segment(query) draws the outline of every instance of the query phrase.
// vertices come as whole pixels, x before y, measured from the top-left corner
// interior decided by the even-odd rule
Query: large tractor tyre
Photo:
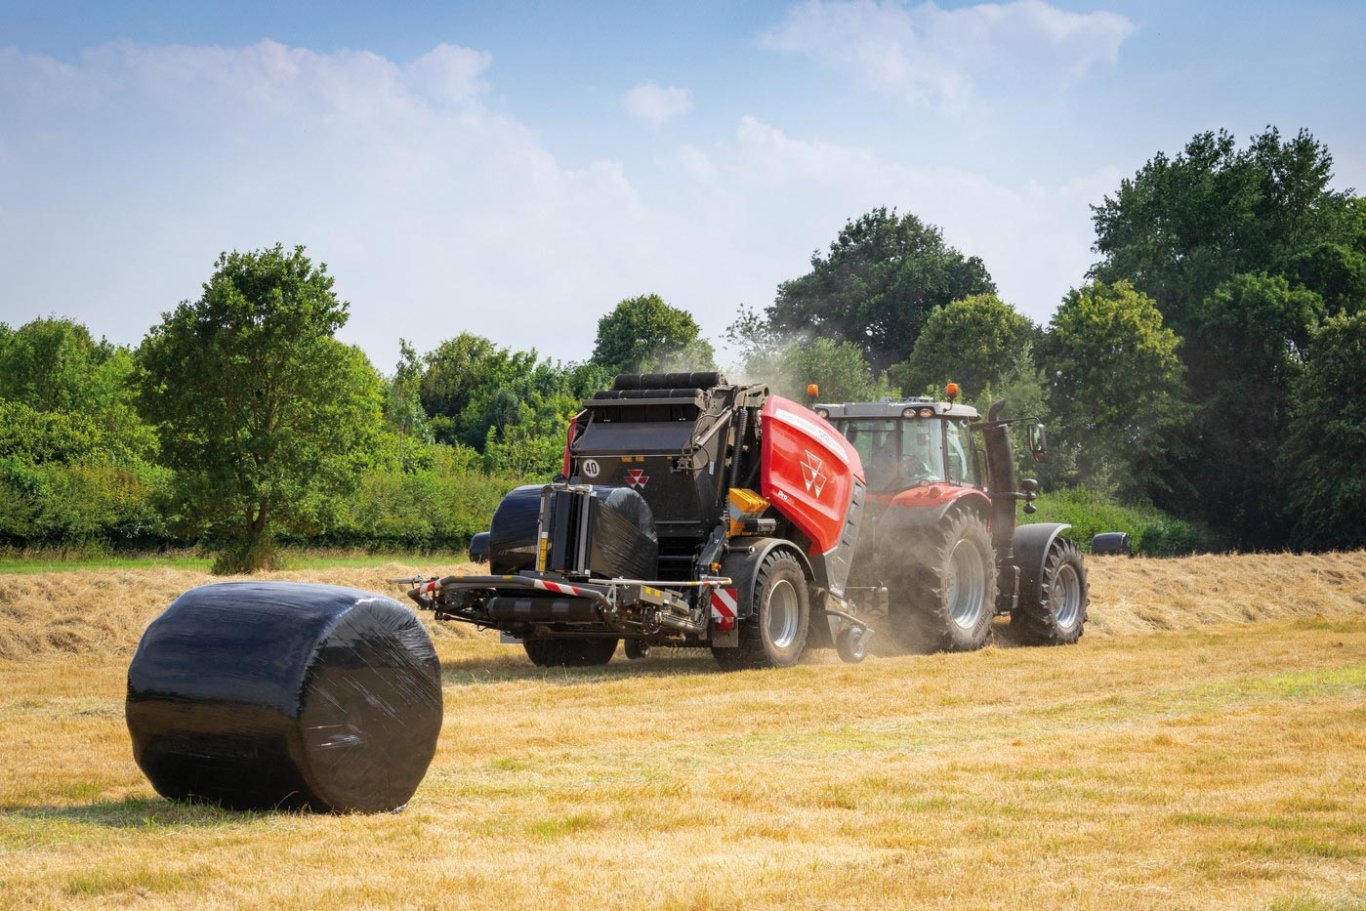
[[[1011,617],[1011,632],[1022,643],[1036,645],[1075,644],[1083,634],[1089,600],[1089,590],[1086,570],[1081,552],[1072,541],[1059,537],[1052,542],[1046,558],[1038,592],[1021,592],[1018,604]]]
[[[615,653],[618,642],[616,637],[570,638],[532,638],[523,639],[524,648],[529,659],[538,667],[580,667],[607,665]]]
[[[892,638],[904,648],[919,651],[968,651],[983,648],[990,636],[996,601],[996,568],[990,538],[984,519],[975,512],[960,509],[950,513],[936,527],[925,529],[911,546],[904,571],[890,593],[889,625]]]
[[[749,617],[738,621],[739,647],[711,649],[718,663],[724,670],[775,668],[795,665],[804,651],[810,624],[809,596],[806,577],[801,563],[789,552],[778,550],[768,556],[759,568],[754,589],[754,613]]]

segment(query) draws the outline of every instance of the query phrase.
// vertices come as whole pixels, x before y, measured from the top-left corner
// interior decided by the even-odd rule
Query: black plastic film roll
[[[388,597],[335,586],[239,581],[205,586],[182,594],[146,631],[129,668],[126,716],[136,761],[160,795],[173,799],[199,799],[238,809],[303,808],[334,812],[377,812],[401,807],[411,798],[433,758],[442,720],[440,666],[429,638],[412,611]]]

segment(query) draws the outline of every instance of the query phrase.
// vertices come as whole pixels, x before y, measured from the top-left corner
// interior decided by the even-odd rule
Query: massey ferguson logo
[[[643,469],[636,468],[627,471],[625,480],[628,485],[633,488],[641,489],[645,488],[649,480],[649,476],[645,475]]]
[[[824,472],[822,459],[809,451],[805,451],[801,466],[806,490],[819,498],[828,479],[828,475]]]

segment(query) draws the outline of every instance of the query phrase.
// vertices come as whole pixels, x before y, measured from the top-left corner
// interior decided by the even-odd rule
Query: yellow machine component
[[[728,537],[734,537],[746,533],[745,524],[747,520],[757,520],[768,508],[769,504],[767,500],[754,491],[743,488],[730,488],[728,494],[728,512],[729,518]]]

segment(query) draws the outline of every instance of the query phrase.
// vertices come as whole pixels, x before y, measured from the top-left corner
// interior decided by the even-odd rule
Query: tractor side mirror
[[[1044,425],[1038,423],[1028,425],[1027,432],[1028,444],[1035,461],[1042,462],[1046,456],[1046,437]]]

